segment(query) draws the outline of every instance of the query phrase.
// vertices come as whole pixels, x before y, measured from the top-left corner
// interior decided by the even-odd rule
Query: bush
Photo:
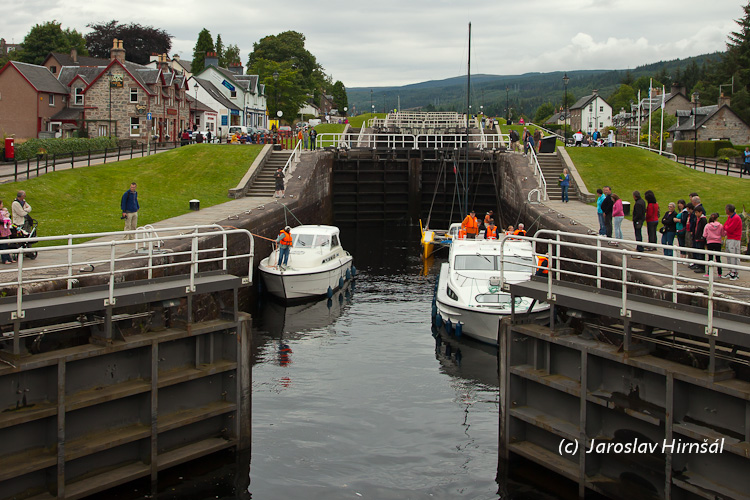
[[[710,158],[716,157],[719,150],[726,148],[733,148],[733,147],[730,141],[697,141],[683,140],[673,142],[673,153],[679,156],[694,156]]]
[[[15,147],[15,155],[18,160],[24,160],[36,157],[39,154],[62,156],[80,152],[93,151],[102,151],[107,148],[116,148],[118,143],[117,139],[113,137],[98,137],[96,138],[62,138],[40,139],[30,139]]]
[[[740,152],[733,148],[722,148],[717,151],[717,156],[722,159],[726,159],[734,157],[738,157],[742,155]]]

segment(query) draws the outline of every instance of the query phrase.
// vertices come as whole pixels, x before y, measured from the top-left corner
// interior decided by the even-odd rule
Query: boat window
[[[505,256],[504,260],[503,271],[505,272],[509,271],[514,272],[524,272],[531,273],[534,268],[534,262],[532,257],[512,256]]]
[[[332,246],[335,247],[340,245],[338,238],[338,235],[333,235],[332,238]]]
[[[319,247],[328,246],[330,243],[330,236],[328,235],[316,235],[313,246],[315,247]]]
[[[501,294],[480,294],[475,297],[476,303],[484,304],[488,304],[497,305],[504,309],[510,309],[511,299],[511,295],[503,293]],[[523,297],[516,297],[515,301],[516,307],[520,307],[522,305]]]
[[[301,247],[305,247],[309,248],[313,246],[313,242],[315,237],[314,235],[306,234],[294,234],[293,237],[293,247],[299,248]]]
[[[456,255],[454,261],[454,270],[497,270],[495,263],[496,260],[494,256],[474,255]]]
[[[446,292],[449,298],[450,298],[457,301],[458,300],[458,296],[457,295],[449,286],[446,287]]]

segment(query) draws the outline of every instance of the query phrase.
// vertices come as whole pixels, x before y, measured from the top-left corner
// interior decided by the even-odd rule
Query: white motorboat
[[[352,265],[352,256],[341,247],[339,236],[339,229],[333,226],[319,225],[301,225],[290,230],[293,241],[287,266],[278,266],[279,249],[275,250],[259,263],[259,270],[269,293],[286,300],[303,299],[332,294],[344,285],[347,280],[351,279],[356,271]]]
[[[468,239],[455,239],[451,245],[448,262],[442,264],[435,292],[435,312],[434,319],[438,327],[445,325],[447,331],[454,331],[483,342],[497,345],[499,321],[511,315],[511,295],[503,290],[503,283],[510,284],[526,281],[535,273],[535,258],[531,243],[503,235],[500,240]],[[546,317],[549,305],[524,297],[515,297],[515,315],[537,315],[541,321]]]

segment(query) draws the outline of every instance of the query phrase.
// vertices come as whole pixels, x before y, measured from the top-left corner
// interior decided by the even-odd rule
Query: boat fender
[[[448,334],[452,333],[453,327],[453,326],[450,319],[447,319],[445,322],[445,329]]]
[[[343,304],[344,300],[344,296],[343,294],[339,294],[338,299],[338,301],[340,305]]]
[[[438,328],[442,327],[443,325],[443,321],[442,317],[438,312],[435,317],[435,323]]]
[[[332,288],[329,286],[326,294],[329,299],[332,298],[333,292]]]
[[[347,281],[351,279],[351,274],[349,269],[347,269],[345,275]]]
[[[460,322],[458,322],[455,326],[455,333],[456,337],[461,337],[462,333],[462,325],[464,325]]]
[[[339,288],[343,288],[344,283],[344,279],[342,275],[339,279],[339,282],[338,286]]]
[[[332,300],[333,299],[329,298],[327,300],[327,306],[329,310],[330,310],[333,304]]]
[[[437,308],[435,303],[432,304],[431,314],[433,318],[435,318],[437,314]]]
[[[460,365],[462,357],[462,353],[460,348],[457,348],[456,352],[454,357],[455,357],[456,362]]]
[[[450,343],[447,343],[446,345],[445,352],[445,356],[450,358],[452,353],[452,347]]]
[[[351,273],[352,277],[356,276],[357,272],[356,268],[353,264],[351,267]]]

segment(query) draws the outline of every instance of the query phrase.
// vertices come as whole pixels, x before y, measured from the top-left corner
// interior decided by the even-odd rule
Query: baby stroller
[[[12,249],[25,248],[30,248],[34,244],[27,239],[37,236],[37,230],[38,222],[30,216],[26,214],[23,226],[11,225],[11,240],[8,247]],[[37,258],[39,252],[25,252],[25,257],[33,260]]]

